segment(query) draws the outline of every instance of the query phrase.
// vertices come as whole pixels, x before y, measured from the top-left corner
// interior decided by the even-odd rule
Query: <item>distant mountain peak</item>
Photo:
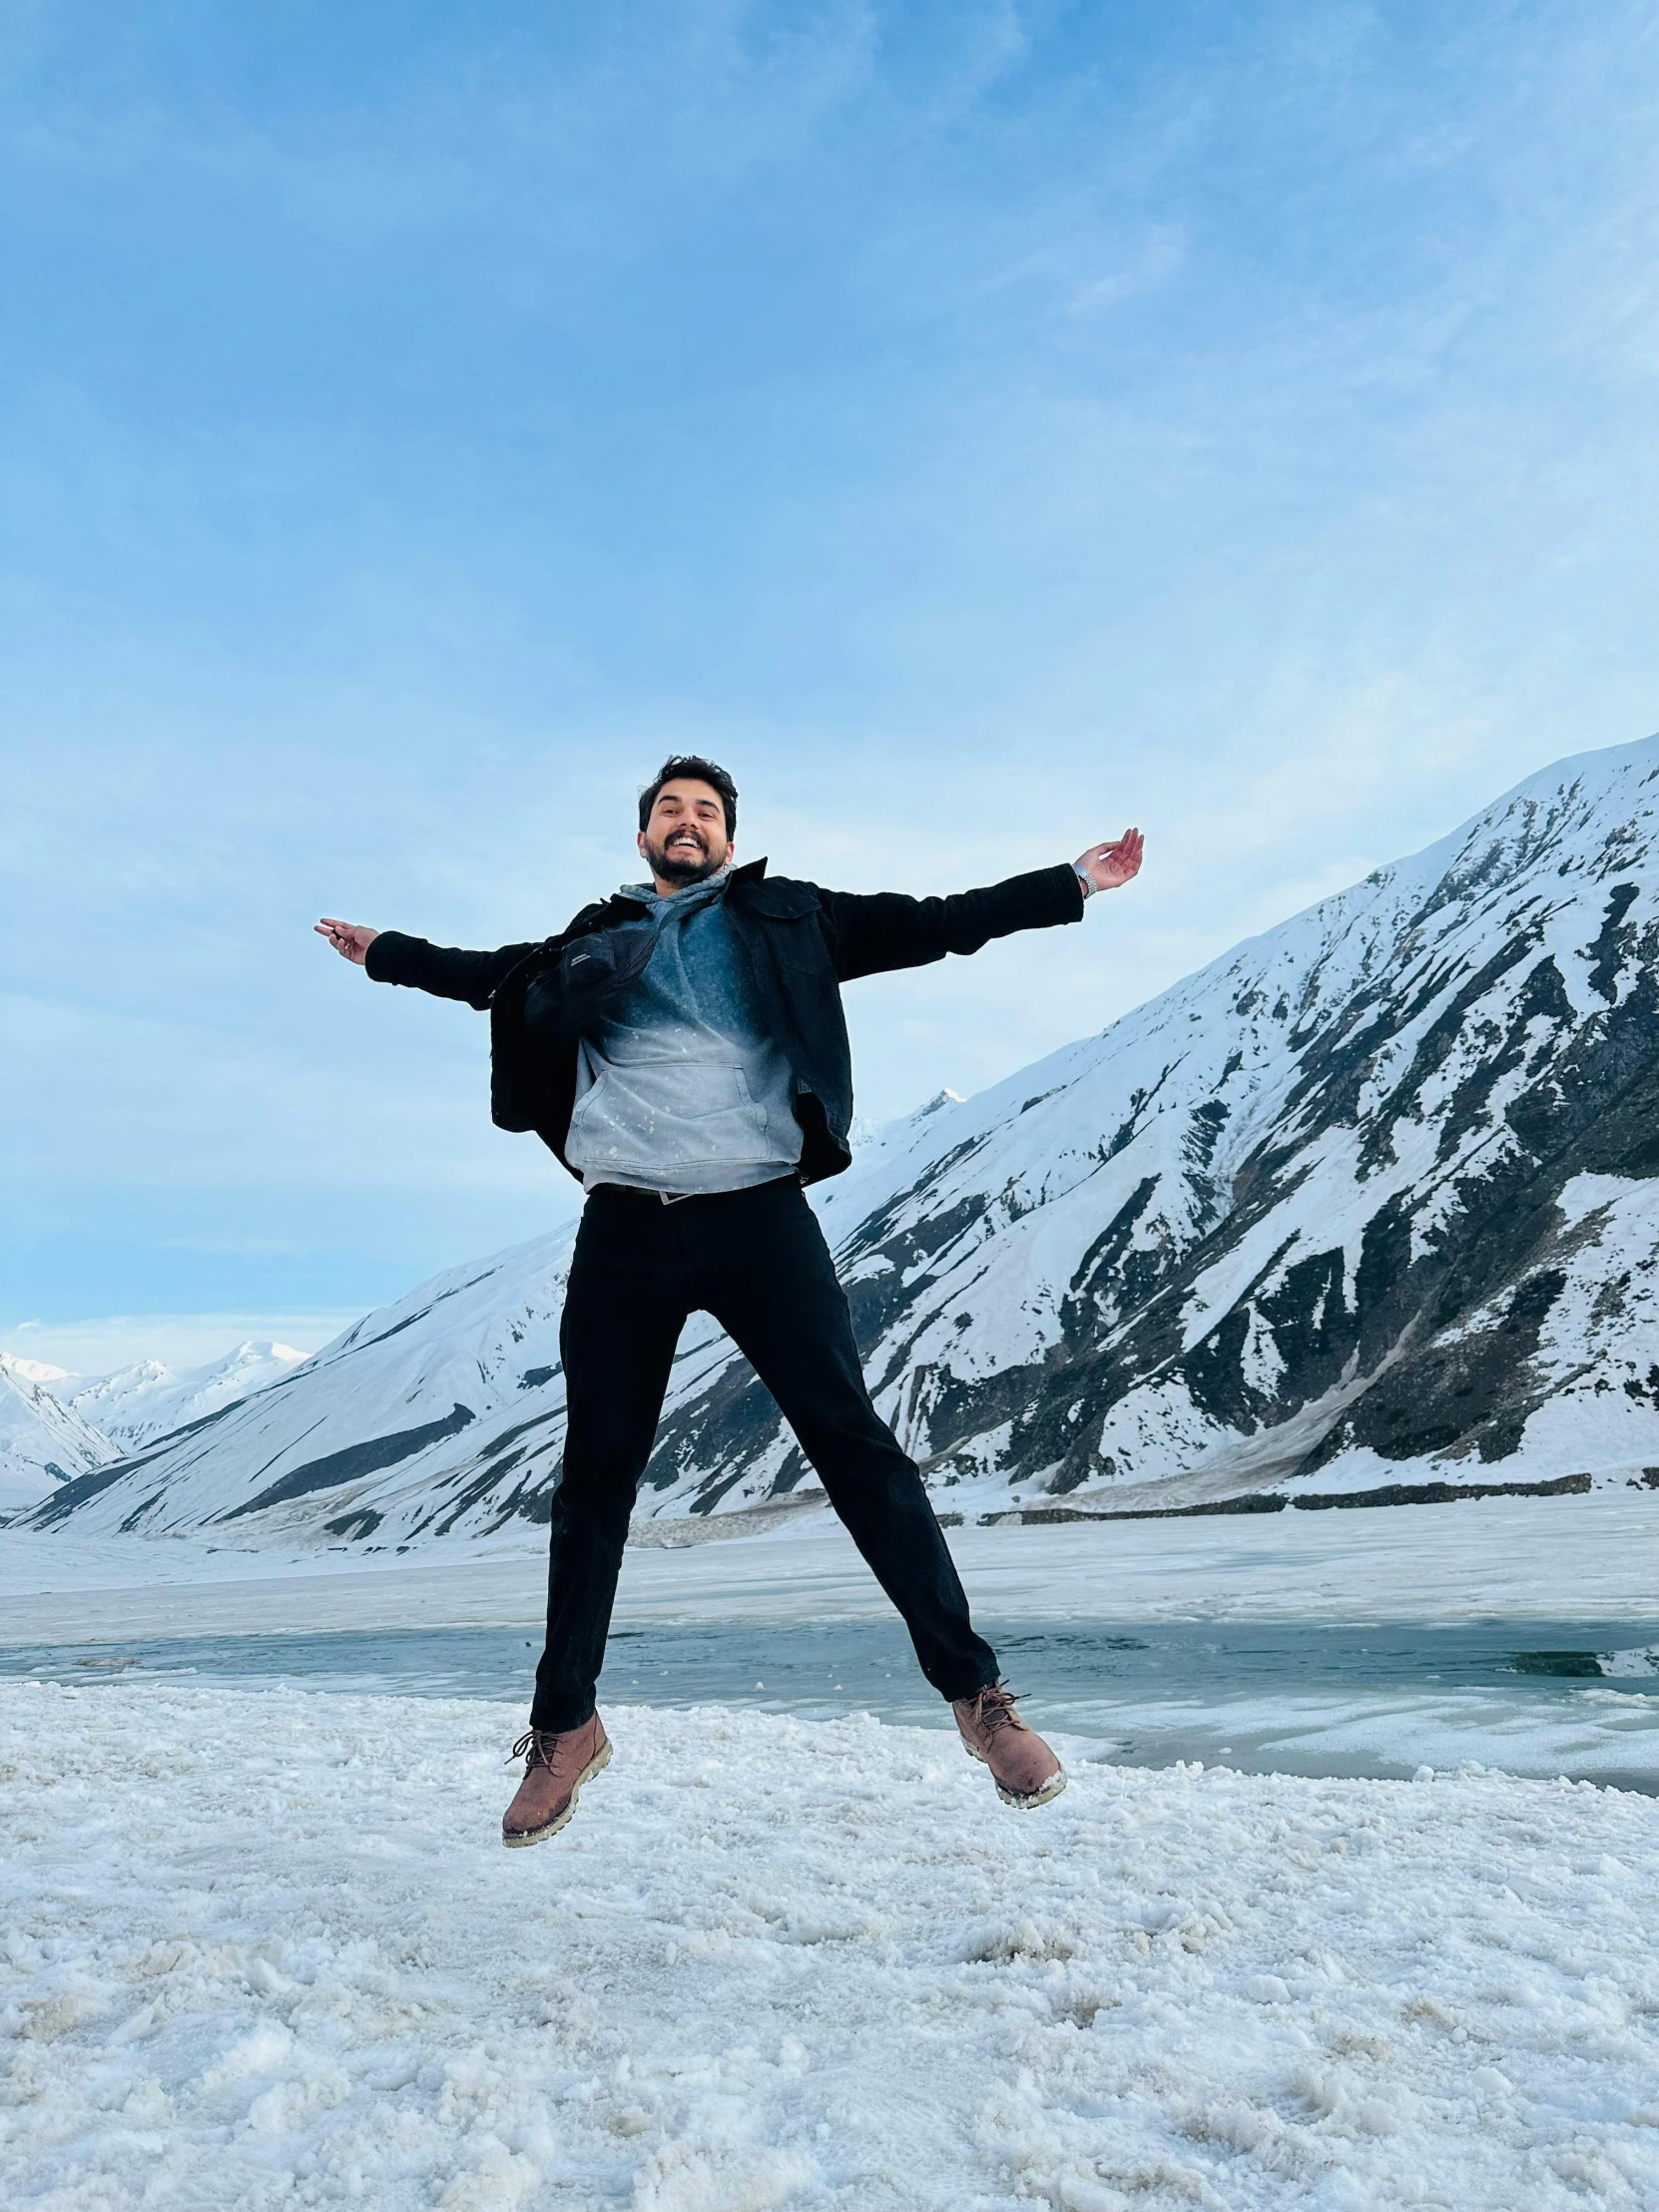
[[[0,1515],[12,1516],[61,1485],[102,1466],[118,1456],[116,1447],[48,1388],[51,1372],[43,1379],[26,1371],[47,1366],[0,1353]]]
[[[0,1351],[0,1368],[32,1382],[43,1383],[67,1380],[70,1372],[49,1364]]]
[[[189,1369],[176,1369],[154,1358],[145,1358],[111,1374],[97,1377],[67,1376],[53,1383],[56,1394],[123,1448],[131,1449],[154,1441],[276,1382],[302,1363],[304,1356],[292,1348],[270,1341],[249,1339],[214,1361]]]

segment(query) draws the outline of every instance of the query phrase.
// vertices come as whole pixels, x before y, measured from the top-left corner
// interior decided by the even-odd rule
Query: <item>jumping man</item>
[[[706,1310],[727,1330],[776,1400],[860,1552],[905,1623],[925,1677],[949,1701],[968,1752],[987,1766],[1004,1803],[1034,1808],[1060,1793],[1066,1778],[1051,1748],[1018,1717],[992,1650],[980,1637],[918,1471],[872,1406],[833,1263],[803,1186],[846,1169],[853,1094],[840,984],[861,976],[973,953],[996,936],[1078,920],[1091,893],[1125,884],[1142,864],[1138,830],[1067,862],[949,897],[842,893],[734,862],[738,790],[718,764],[686,755],[670,759],[640,798],[638,845],[650,877],[580,911],[565,931],[542,941],[471,952],[325,917],[316,928],[371,977],[462,1001],[491,1014],[493,1119],[538,1134],[586,1190],[559,1335],[568,1412],[561,1478],[552,1498],[547,1635],[522,1754],[525,1776],[502,1822],[506,1845],[533,1845],[566,1825],[581,1787],[611,1756],[594,1699],[636,1487],[651,1453],[678,1338],[691,1312]]]

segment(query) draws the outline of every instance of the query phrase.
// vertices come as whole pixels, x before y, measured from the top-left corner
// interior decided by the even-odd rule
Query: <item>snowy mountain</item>
[[[75,1380],[68,1371],[54,1365],[18,1356],[0,1353],[0,1362],[13,1374],[33,1382],[53,1383]]]
[[[59,1402],[51,1387],[64,1372],[39,1363],[0,1353],[0,1515],[8,1515],[51,1494],[57,1486],[120,1457],[118,1448],[73,1409]]]
[[[1659,740],[1570,760],[1530,780],[1447,838],[1241,946],[1120,1021],[967,1102],[945,1095],[861,1145],[851,1171],[815,1194],[844,1276],[876,1399],[952,1510],[1129,1511],[1332,1503],[1456,1487],[1659,1481]],[[226,1541],[417,1543],[546,1519],[563,1427],[557,1322],[569,1231],[437,1277],[256,1394],[117,1466],[92,1470],[45,1502],[36,1524],[222,1529]],[[646,1516],[724,1511],[811,1489],[812,1476],[745,1363],[705,1320],[688,1329],[640,1510]]]
[[[116,1443],[130,1449],[187,1426],[279,1379],[305,1358],[297,1350],[273,1342],[247,1341],[220,1360],[196,1369],[176,1370],[156,1360],[144,1360],[112,1374],[94,1379],[53,1371],[53,1392]]]

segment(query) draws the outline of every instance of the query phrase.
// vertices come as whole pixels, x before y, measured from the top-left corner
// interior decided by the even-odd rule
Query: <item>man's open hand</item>
[[[364,964],[368,948],[379,932],[372,928],[324,916],[315,926],[315,933],[323,935],[344,958],[360,966]]]
[[[1144,839],[1139,830],[1131,828],[1118,839],[1093,846],[1079,856],[1076,866],[1086,874],[1096,890],[1108,890],[1125,884],[1138,873],[1142,862]]]

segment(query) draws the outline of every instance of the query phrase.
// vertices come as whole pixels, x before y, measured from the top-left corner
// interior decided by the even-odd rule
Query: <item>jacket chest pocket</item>
[[[804,915],[783,917],[768,917],[766,935],[779,961],[794,974],[830,974],[829,955],[816,909]]]
[[[800,987],[809,977],[833,986],[834,968],[825,930],[825,915],[815,888],[807,884],[785,880],[769,880],[747,887],[736,907],[742,918],[742,930],[756,955],[768,961],[781,985]]]

